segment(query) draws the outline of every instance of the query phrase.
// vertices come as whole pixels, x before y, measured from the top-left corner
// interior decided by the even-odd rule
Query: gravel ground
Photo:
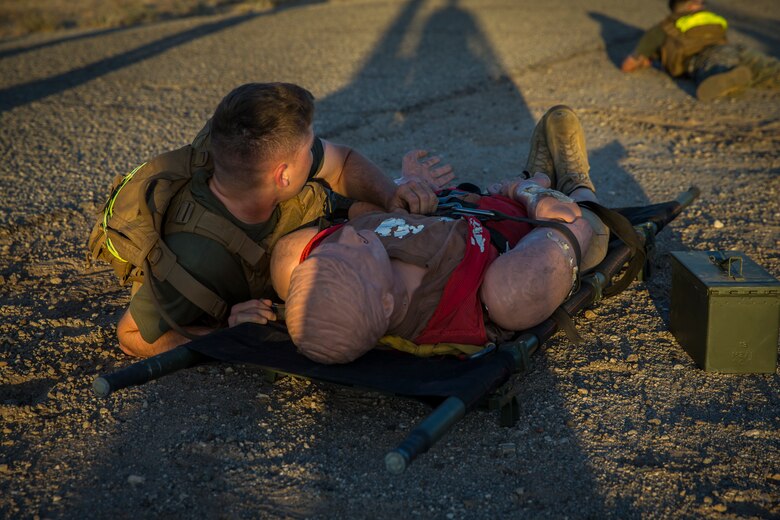
[[[7,518],[141,518],[148,517],[303,518],[763,518],[780,517],[780,376],[711,374],[698,369],[669,332],[670,250],[741,250],[776,277],[780,276],[780,101],[777,91],[756,89],[707,104],[697,103],[690,82],[675,82],[656,69],[623,76],[616,66],[641,31],[665,14],[665,1],[615,0],[431,0],[296,2],[266,13],[192,18],[108,32],[65,32],[0,42],[0,187],[3,197],[0,225],[0,515]],[[331,140],[352,144],[394,176],[403,152],[419,145],[445,154],[463,180],[483,183],[521,170],[535,120],[554,104],[565,103],[578,110],[587,134],[593,178],[604,203],[617,206],[666,201],[693,184],[703,191],[699,200],[660,235],[654,275],[576,320],[586,344],[575,348],[559,334],[510,385],[521,401],[520,419],[514,427],[500,427],[493,412],[478,410],[468,415],[401,477],[386,474],[382,459],[429,410],[415,401],[286,377],[270,383],[256,366],[205,365],[100,399],[90,393],[92,378],[132,362],[117,349],[113,327],[130,298],[106,269],[84,270],[84,242],[112,178],[155,154],[189,141],[224,94],[241,82],[291,80],[309,87],[318,98],[317,132]],[[780,58],[780,5],[776,0],[720,1],[710,5],[730,19],[732,38]]]

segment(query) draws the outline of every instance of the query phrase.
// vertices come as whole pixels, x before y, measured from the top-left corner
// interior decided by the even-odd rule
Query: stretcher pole
[[[425,452],[436,442],[458,421],[466,414],[466,405],[462,400],[456,397],[448,397],[411,432],[397,448],[387,453],[385,457],[385,467],[391,473],[397,475],[403,473],[406,469],[417,456]]]
[[[92,386],[93,392],[100,397],[106,397],[115,391],[131,386],[143,384],[184,368],[188,368],[212,360],[207,356],[183,345],[171,350],[142,360],[112,373],[96,377]]]

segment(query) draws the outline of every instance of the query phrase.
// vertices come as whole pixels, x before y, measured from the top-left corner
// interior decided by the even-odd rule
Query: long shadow
[[[600,34],[605,46],[606,53],[610,61],[614,64],[616,68],[620,68],[622,60],[631,52],[643,33],[643,29],[630,25],[610,16],[597,12],[590,11],[588,14],[590,18],[596,21],[600,24]]]
[[[709,6],[715,12],[725,17],[729,24],[730,29],[735,30],[751,37],[765,45],[768,53],[776,58],[780,58],[780,21],[776,19],[759,18],[748,16],[726,5],[723,5],[719,2],[711,2]]]
[[[53,39],[32,45],[26,46],[18,46],[3,50],[0,50],[0,59],[6,58],[33,51],[61,44],[85,39],[89,39],[124,31],[136,27],[132,26],[120,27],[97,30],[90,31],[82,33]]]
[[[620,165],[620,161],[626,157],[625,149],[620,142],[614,141],[604,146],[590,151],[591,176],[599,194],[600,202],[610,207],[639,206],[665,201],[660,200],[650,201],[640,184]],[[668,328],[670,303],[669,297],[670,277],[670,261],[667,253],[674,251],[688,250],[679,232],[672,227],[666,229],[656,237],[656,243],[649,262],[648,278],[643,281],[657,312]],[[678,194],[669,194],[670,199]]]
[[[77,34],[56,38],[32,45],[12,47],[4,50],[0,50],[0,59],[17,55],[61,44],[85,39],[89,39],[124,31],[136,29],[139,25],[135,24],[122,27],[115,27],[103,29],[90,30]],[[272,9],[262,13],[258,13],[258,17],[305,5],[327,2],[329,0],[291,0],[283,4],[277,5]],[[182,16],[163,16],[161,22],[169,21],[173,18],[188,18],[208,14],[203,12],[198,12],[193,14]],[[23,39],[29,35],[24,35],[1,43],[7,43],[14,40]]]
[[[0,113],[17,107],[78,86],[104,75],[160,54],[172,48],[220,31],[225,30],[259,17],[275,14],[281,11],[315,3],[321,3],[328,0],[300,0],[277,6],[272,10],[260,13],[246,13],[196,27],[149,43],[121,54],[100,60],[85,66],[54,76],[13,86],[0,91]],[[90,36],[102,35],[113,31],[106,31],[91,34]]]
[[[370,125],[379,140],[397,143],[393,160],[412,147],[428,147],[447,154],[461,174],[477,169],[469,163],[474,152],[479,152],[474,140],[486,136],[478,128],[491,117],[496,117],[495,134],[509,132],[517,148],[511,151],[517,169],[526,154],[517,150],[529,138],[535,119],[518,89],[512,84],[486,38],[471,15],[459,7],[456,0],[433,12],[422,21],[420,12],[426,3],[422,0],[410,0],[403,8],[354,80],[345,88],[318,101],[319,119],[326,137],[339,139],[345,133]],[[338,114],[341,122],[346,110],[355,116],[337,125],[333,124],[333,115]],[[465,128],[458,118],[466,114],[472,118]],[[492,153],[489,160],[495,163],[504,159]],[[489,96],[496,96],[492,104],[483,102]],[[461,145],[471,147],[472,154],[466,154]]]
[[[255,18],[257,14],[249,13],[202,25],[180,33],[165,37],[124,53],[97,61],[88,65],[51,77],[29,82],[0,90],[0,111],[7,111],[14,108],[78,86],[104,75],[160,54],[172,48],[188,42],[235,26]]]

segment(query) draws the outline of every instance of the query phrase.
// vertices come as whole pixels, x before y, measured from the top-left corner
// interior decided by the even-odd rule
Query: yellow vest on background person
[[[698,11],[698,12],[682,15],[671,15],[660,24],[667,36],[661,49],[661,62],[665,69],[674,77],[684,75],[688,70],[689,59],[708,47],[727,43],[726,37],[727,21],[723,17],[708,11]]]

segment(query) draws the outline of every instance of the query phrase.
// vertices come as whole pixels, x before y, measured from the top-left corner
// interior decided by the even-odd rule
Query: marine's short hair
[[[261,163],[282,154],[288,154],[299,148],[312,123],[314,112],[314,97],[309,91],[297,85],[289,83],[248,83],[235,88],[223,98],[217,107],[211,120],[211,149],[215,161],[246,161],[254,164]]]
[[[387,330],[388,320],[384,313],[380,291],[373,284],[366,284],[355,267],[336,255],[316,251],[293,270],[286,305],[286,322],[290,336],[300,352],[314,361],[325,363],[344,363],[352,361],[374,347],[379,339]]]

